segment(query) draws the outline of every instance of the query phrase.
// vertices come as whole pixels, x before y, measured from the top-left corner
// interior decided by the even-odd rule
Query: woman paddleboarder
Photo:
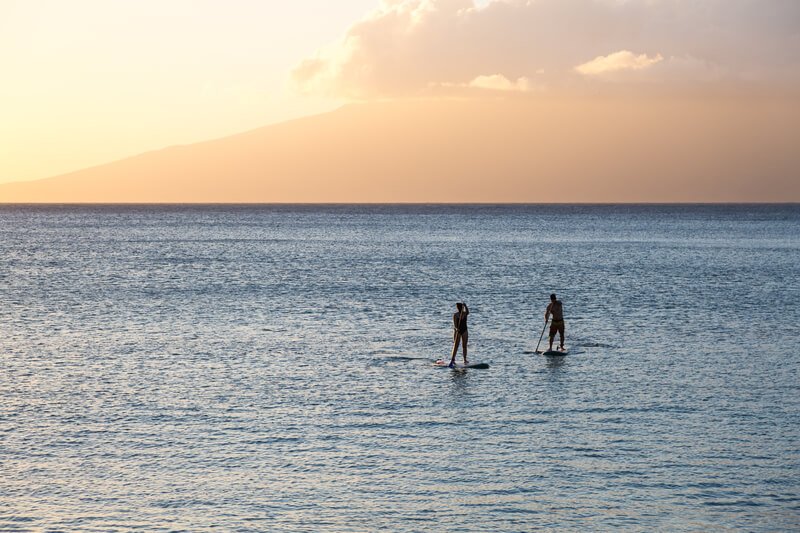
[[[459,342],[461,343],[464,362],[465,367],[468,364],[467,357],[468,329],[467,324],[467,317],[469,313],[469,309],[465,303],[460,302],[455,304],[458,311],[453,314],[454,336],[454,342],[449,367],[454,367],[456,354],[458,350]]]

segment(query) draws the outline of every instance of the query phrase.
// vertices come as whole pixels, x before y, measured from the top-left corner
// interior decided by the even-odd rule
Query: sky
[[[722,93],[744,94],[739,105],[746,107],[748,93],[800,94],[800,3],[796,0],[437,0],[226,0],[0,0],[0,64],[4,82],[0,86],[0,183],[47,177],[159,148],[218,138],[279,121],[329,110],[348,102],[380,102],[409,99],[518,98],[563,95],[585,100],[625,91],[637,95],[672,95],[690,92],[712,101]]]
[[[289,73],[306,55],[339,38],[350,25],[376,6],[375,0],[69,0],[0,0],[0,182],[42,178],[170,145],[190,143],[220,137],[290,118],[330,109],[342,103],[337,97],[301,95],[289,86]]]

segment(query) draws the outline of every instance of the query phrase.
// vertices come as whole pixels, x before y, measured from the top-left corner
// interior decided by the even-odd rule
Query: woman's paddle
[[[537,341],[537,346],[535,350],[535,353],[539,353],[539,351],[538,350],[542,339],[546,328],[549,321],[549,319],[547,319],[541,333],[540,338],[538,343]]]

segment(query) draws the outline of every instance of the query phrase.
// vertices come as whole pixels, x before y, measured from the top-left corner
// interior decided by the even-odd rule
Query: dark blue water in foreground
[[[0,207],[0,528],[4,531],[364,531],[701,530],[791,531],[800,528],[800,206],[506,206]],[[430,362],[449,353],[452,304],[460,298],[470,303],[471,360],[490,362],[490,370],[454,371],[434,368]],[[541,331],[543,310],[553,290],[565,301],[568,358],[547,358],[532,354]]]

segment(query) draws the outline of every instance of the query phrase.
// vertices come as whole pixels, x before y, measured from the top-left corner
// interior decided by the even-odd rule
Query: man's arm
[[[551,314],[552,303],[549,303],[547,307],[544,316],[546,323],[549,319],[549,315]]]

